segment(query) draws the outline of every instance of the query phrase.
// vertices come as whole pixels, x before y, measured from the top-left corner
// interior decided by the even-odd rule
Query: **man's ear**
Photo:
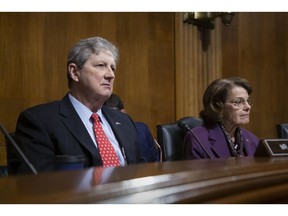
[[[76,64],[75,63],[71,63],[70,65],[69,63],[68,70],[69,76],[76,82],[80,81],[79,80],[79,71]]]

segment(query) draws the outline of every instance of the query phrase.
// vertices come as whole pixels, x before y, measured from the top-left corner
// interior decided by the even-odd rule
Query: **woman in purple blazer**
[[[185,136],[183,145],[184,147],[184,151],[183,155],[184,159],[196,159],[223,158],[236,157],[253,156],[260,140],[254,134],[243,128],[240,126],[249,123],[251,104],[250,96],[252,92],[252,88],[247,80],[237,77],[231,77],[233,78],[222,79],[218,79],[212,82],[207,88],[203,97],[203,103],[204,109],[200,112],[200,116],[203,120],[204,124],[193,128]]]

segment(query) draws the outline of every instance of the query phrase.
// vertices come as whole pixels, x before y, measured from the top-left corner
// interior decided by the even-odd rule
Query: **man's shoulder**
[[[45,103],[35,105],[24,110],[23,112],[31,112],[35,113],[35,112],[37,113],[43,111],[50,110],[57,106],[59,103],[59,101],[55,101],[51,102]]]
[[[147,124],[146,123],[137,121],[137,122],[134,123],[141,126],[147,127]]]
[[[138,128],[147,129],[149,128],[147,124],[143,122],[134,122],[136,127]]]
[[[45,111],[46,112],[50,110],[52,111],[57,110],[58,112],[60,103],[67,103],[67,97],[65,100],[65,96],[62,100],[55,100],[44,103],[42,103],[32,106],[28,108],[23,111],[24,113],[27,112],[39,113],[40,111],[40,113]]]

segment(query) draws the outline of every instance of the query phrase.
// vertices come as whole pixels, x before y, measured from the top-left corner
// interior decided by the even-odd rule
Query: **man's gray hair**
[[[95,54],[97,55],[101,52],[107,50],[111,52],[115,61],[115,63],[117,63],[119,58],[118,48],[112,43],[105,39],[101,37],[91,37],[89,38],[80,40],[74,47],[72,47],[67,57],[67,70],[68,86],[70,89],[71,82],[71,78],[69,75],[68,66],[72,63],[77,64],[75,65],[79,68],[77,69],[82,69],[86,61],[87,61],[91,54]]]

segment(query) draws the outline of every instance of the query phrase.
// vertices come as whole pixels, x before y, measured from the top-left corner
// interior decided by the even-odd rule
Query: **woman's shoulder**
[[[202,125],[196,126],[193,128],[192,129],[193,131],[198,132],[206,132],[211,131],[218,130],[221,128],[217,125],[219,124],[209,125],[209,126],[204,124]]]
[[[250,137],[258,141],[259,141],[259,138],[252,132],[244,128],[241,128],[243,136],[246,137]]]
[[[196,126],[191,129],[192,133],[199,135],[207,135],[209,132],[209,128],[204,125],[198,125],[200,126]]]
[[[242,132],[243,133],[250,134],[256,136],[254,133],[245,128],[241,128]]]

